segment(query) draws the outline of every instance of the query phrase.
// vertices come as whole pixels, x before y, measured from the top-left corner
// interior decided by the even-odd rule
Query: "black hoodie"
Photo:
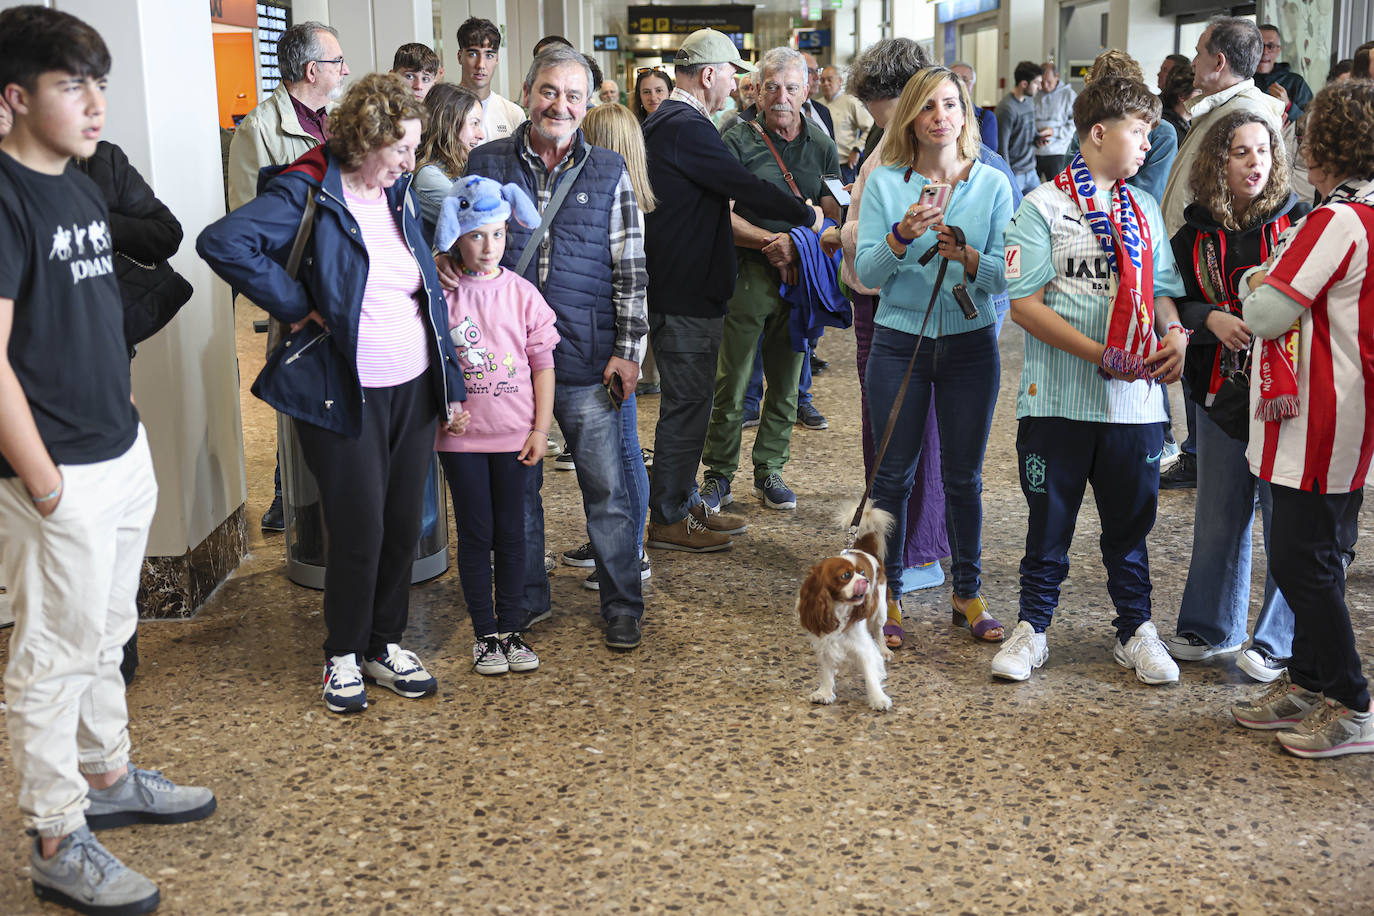
[[[1205,325],[1211,311],[1227,311],[1219,300],[1237,301],[1236,290],[1243,273],[1266,260],[1280,231],[1286,224],[1281,219],[1297,224],[1311,209],[1291,193],[1288,198],[1265,222],[1244,230],[1234,231],[1224,229],[1205,206],[1196,202],[1185,208],[1185,225],[1172,238],[1172,249],[1185,285],[1185,297],[1177,302],[1181,323],[1193,333],[1185,357],[1184,373],[1192,400],[1205,405],[1219,342]],[[1225,290],[1217,290],[1217,280],[1208,280],[1205,285],[1214,291],[1212,297],[1204,293],[1202,277],[1218,276]],[[1207,268],[1210,258],[1215,258],[1217,270],[1213,273]]]
[[[730,223],[730,200],[738,200],[753,211],[774,215],[795,225],[812,225],[815,213],[804,202],[748,171],[727,148],[710,120],[688,103],[669,98],[643,123],[649,181],[657,201],[657,208],[645,216],[645,246],[648,275],[648,307],[650,312],[701,317],[721,317],[734,290],[737,268],[733,234]]]

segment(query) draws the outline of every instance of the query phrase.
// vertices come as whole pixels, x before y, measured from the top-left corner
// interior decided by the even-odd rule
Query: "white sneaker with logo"
[[[1043,633],[1036,633],[1029,622],[1020,620],[991,662],[991,671],[994,677],[1017,681],[1027,680],[1034,669],[1042,666],[1048,658],[1047,640]]]
[[[1118,664],[1135,671],[1137,678],[1144,683],[1151,685],[1175,683],[1179,680],[1179,669],[1159,636],[1153,623],[1148,621],[1139,625],[1135,633],[1124,645],[1117,641],[1114,650],[1114,657]]]

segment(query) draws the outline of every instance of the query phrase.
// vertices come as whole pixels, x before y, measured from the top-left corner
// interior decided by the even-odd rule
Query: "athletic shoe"
[[[388,643],[385,652],[378,656],[364,659],[362,667],[365,680],[386,687],[401,696],[408,698],[417,698],[431,695],[437,691],[437,681],[426,670],[416,655],[394,643]]]
[[[743,413],[741,427],[745,429],[759,427],[761,420],[759,407],[751,408],[745,407]]]
[[[566,471],[574,471],[576,468],[573,453],[569,450],[565,450],[555,458],[554,463],[555,470]]]
[[[1159,460],[1159,466],[1161,474],[1170,468],[1179,461],[1182,453],[1180,445],[1175,441],[1166,441],[1163,444]]]
[[[1142,623],[1124,645],[1116,640],[1113,657],[1123,667],[1134,670],[1139,680],[1151,686],[1178,682],[1179,669],[1160,639],[1153,622],[1147,621]]]
[[[51,858],[43,859],[41,852],[41,838],[34,838],[30,856],[32,885],[35,894],[39,899],[90,914],[142,914],[154,911],[160,903],[160,893],[152,881],[128,868],[102,846],[87,826],[83,825],[64,838]]]
[[[1047,641],[1044,633],[1036,633],[1028,621],[1019,621],[991,662],[991,671],[994,677],[1017,681],[1027,680],[1034,669],[1042,666],[1048,659]]]
[[[354,654],[329,657],[324,667],[323,674],[323,699],[328,710],[337,713],[350,713],[362,711],[367,708],[367,699],[363,679]]]
[[[261,530],[265,532],[285,532],[285,522],[282,496],[279,491],[275,496],[273,501],[262,517],[260,523]]]
[[[598,571],[594,571],[584,579],[583,587],[589,590],[599,591],[599,580]],[[651,570],[649,561],[647,556],[642,556],[641,561],[640,578],[642,582],[647,581],[651,576]]]
[[[130,764],[127,773],[106,789],[89,788],[87,796],[90,803],[85,814],[86,825],[93,830],[108,829],[137,823],[168,824],[191,822],[208,817],[216,808],[216,796],[207,788],[176,785],[162,776],[161,772],[139,769]]]
[[[652,471],[654,460],[654,452],[652,449],[641,447],[641,458],[647,470]]]
[[[780,474],[775,472],[760,480],[755,480],[754,495],[762,499],[765,506],[772,509],[783,510],[792,510],[796,508],[796,494],[786,486]]]
[[[596,561],[596,552],[588,541],[580,547],[573,550],[566,551],[561,555],[561,559],[564,564],[571,567],[586,568],[594,568]]]
[[[1237,724],[1247,728],[1261,730],[1289,729],[1297,727],[1310,712],[1321,704],[1321,696],[1291,683],[1285,668],[1272,685],[1250,702],[1234,704],[1231,708],[1232,715]]]
[[[474,670],[483,675],[494,675],[503,674],[509,671],[509,664],[500,640],[495,634],[478,638],[474,644],[473,649]]]
[[[807,429],[818,431],[828,429],[828,421],[811,403],[799,405],[798,410],[797,423]]]
[[[704,501],[689,509],[689,514],[693,515],[698,522],[710,530],[729,535],[743,534],[747,529],[747,524],[742,516],[732,513],[726,513],[718,509],[711,509]]]
[[[705,553],[729,549],[732,545],[732,538],[728,535],[708,529],[690,513],[676,523],[662,525],[650,522],[647,529],[645,547],[667,549],[696,553]]]
[[[1166,649],[1173,658],[1182,661],[1201,661],[1220,655],[1232,653],[1240,650],[1243,643],[1222,647],[1213,647],[1196,635],[1179,633],[1168,637],[1163,641]]]
[[[1236,664],[1239,669],[1255,680],[1264,683],[1271,683],[1287,670],[1283,661],[1274,658],[1267,653],[1252,646],[1244,650],[1236,659]]]
[[[1336,701],[1327,698],[1323,701],[1330,713],[1322,717],[1321,723],[1308,730],[1301,729],[1279,732],[1276,737],[1285,750],[1295,755],[1306,758],[1326,758],[1358,753],[1374,753],[1374,713],[1353,711]]]
[[[813,375],[818,374],[828,369],[830,365],[829,361],[820,358],[813,353],[809,358]]]
[[[1161,472],[1159,486],[1161,490],[1196,488],[1197,484],[1197,461],[1195,456],[1181,452],[1172,466]]]
[[[513,672],[525,672],[534,670],[539,667],[539,659],[537,655],[524,641],[521,634],[517,632],[509,634],[500,640],[501,649],[506,659],[509,670]]]
[[[546,551],[544,555],[544,567],[546,574],[551,574],[557,566],[557,561],[554,555],[551,551]]]
[[[731,490],[730,482],[723,478],[711,476],[705,476],[699,490],[699,494],[702,500],[711,511],[718,511],[734,502]]]

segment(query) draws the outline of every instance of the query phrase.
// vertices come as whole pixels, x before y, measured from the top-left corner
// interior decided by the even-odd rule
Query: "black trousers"
[[[1273,511],[1269,549],[1269,570],[1294,612],[1293,652],[1287,668],[1292,682],[1360,712],[1369,708],[1370,695],[1356,647],[1345,596],[1346,578],[1342,556],[1345,546],[1355,542],[1362,491],[1337,494],[1312,493],[1271,484]]]
[[[323,610],[327,632],[324,647],[326,657],[350,654],[373,656],[383,653],[387,643],[400,643],[407,623],[411,571],[421,530],[424,491],[436,433],[438,418],[427,373],[395,387],[365,389],[361,433],[356,440],[299,420],[295,425],[303,456],[319,487],[328,539]]]

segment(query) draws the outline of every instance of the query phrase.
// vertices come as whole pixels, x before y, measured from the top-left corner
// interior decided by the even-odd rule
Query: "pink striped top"
[[[419,268],[397,225],[384,195],[372,200],[358,198],[345,190],[346,204],[357,222],[368,253],[369,266],[358,325],[357,350],[357,368],[361,385],[365,388],[391,387],[410,381],[426,371],[429,365],[428,330],[420,310],[423,298],[422,280]]]

